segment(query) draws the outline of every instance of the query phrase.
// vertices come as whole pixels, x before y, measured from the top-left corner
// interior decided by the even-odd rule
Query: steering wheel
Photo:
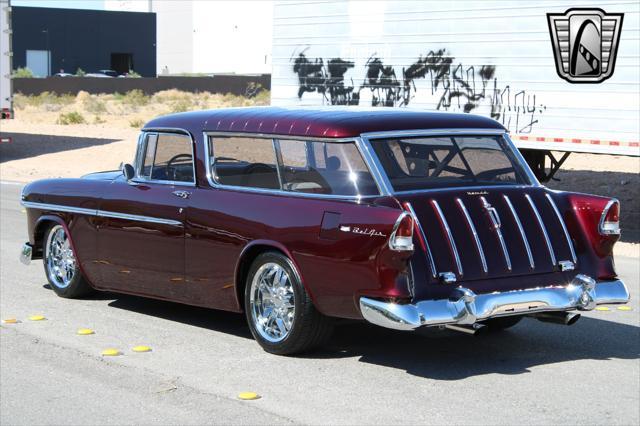
[[[177,175],[176,177],[177,168],[172,164],[181,160],[192,160],[192,155],[190,154],[182,153],[174,156],[169,159],[167,163],[167,175],[171,174],[172,176],[172,180],[177,180]]]

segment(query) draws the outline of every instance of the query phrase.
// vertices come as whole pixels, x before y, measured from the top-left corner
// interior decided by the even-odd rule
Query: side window
[[[296,140],[279,140],[277,144],[282,161],[281,175],[283,183],[283,189],[288,191],[310,193],[351,196],[378,195],[378,189],[355,144],[350,142],[341,142],[337,143],[313,141],[309,142]],[[308,161],[308,154],[313,154],[313,161]]]
[[[195,181],[191,139],[186,135],[166,133],[149,134],[146,138],[143,160],[140,172],[140,176],[145,179],[164,181],[187,182],[192,183]]]
[[[223,185],[269,189],[280,189],[275,153],[271,139],[244,137],[211,137],[209,142],[210,156],[212,160],[212,174],[216,182]]]

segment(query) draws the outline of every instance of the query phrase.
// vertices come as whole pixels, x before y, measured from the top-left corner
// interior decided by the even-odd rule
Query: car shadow
[[[531,318],[526,318],[516,326],[508,330],[476,336],[434,328],[422,329],[415,332],[404,332],[385,329],[360,321],[343,320],[337,321],[335,332],[328,343],[315,351],[297,356],[303,359],[332,359],[357,357],[361,362],[399,369],[409,374],[430,379],[453,381],[488,374],[498,374],[513,375],[527,373],[535,366],[585,359],[607,360],[614,359],[640,359],[640,327],[616,322],[583,316],[574,326],[567,326],[543,323]],[[98,292],[89,299],[112,300],[108,305],[113,308],[122,309],[248,339],[252,338],[243,314],[227,312],[135,296],[104,292]]]
[[[59,136],[37,134],[2,132],[2,136],[12,138],[12,142],[0,144],[0,163],[9,161],[22,159],[47,154],[84,148],[88,147],[108,144],[119,141],[118,139]]]
[[[448,330],[426,329],[411,333],[388,330],[363,323],[349,325],[338,328],[330,344],[321,351],[305,355],[309,358],[359,357],[361,362],[379,365],[403,370],[412,375],[431,379],[453,381],[486,374],[502,374],[511,375],[527,373],[535,366],[585,359],[607,360],[614,359],[640,359],[640,327],[598,319],[583,317],[574,326],[567,326],[543,323],[528,317],[510,330],[474,336]]]

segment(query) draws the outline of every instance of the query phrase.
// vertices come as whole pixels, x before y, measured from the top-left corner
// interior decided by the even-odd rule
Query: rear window
[[[430,137],[396,138],[373,140],[372,145],[395,191],[403,191],[435,188],[439,187],[456,186],[526,184],[530,183],[517,160],[501,136],[439,136]]]

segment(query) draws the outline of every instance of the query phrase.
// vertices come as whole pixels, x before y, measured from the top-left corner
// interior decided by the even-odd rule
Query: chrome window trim
[[[532,186],[537,187],[542,186],[537,179],[513,142],[508,136],[508,131],[503,129],[436,129],[391,131],[362,133],[359,138],[362,142],[363,147],[366,148],[368,156],[367,160],[371,162],[372,167],[375,167],[381,183],[381,194],[384,187],[385,195],[396,195],[409,194],[419,192],[431,192],[454,187],[421,189],[419,190],[395,191],[371,145],[371,140],[393,137],[447,136],[448,135],[468,135],[472,136],[477,135],[481,136],[492,135],[502,136],[504,141],[529,180],[531,184],[514,184],[513,186],[528,187]],[[482,185],[459,187],[455,187],[457,189],[485,187],[489,186],[483,183]],[[511,186],[513,185],[495,185],[498,186]]]
[[[547,199],[552,207],[561,225],[571,253],[573,263],[576,264],[577,262],[577,258],[573,244],[573,242],[571,238],[565,223],[559,210],[557,206],[549,193],[545,194]]]
[[[183,226],[182,222],[176,220],[159,218],[140,215],[135,215],[95,209],[90,209],[54,204],[36,202],[22,201],[21,203],[24,207],[48,211],[52,211],[79,214],[91,216],[113,218],[136,221],[182,227]]]
[[[470,215],[469,214],[467,209],[463,202],[460,198],[456,198],[456,201],[463,213],[474,237],[475,242],[481,261],[484,273],[488,273],[488,268],[484,251],[482,247],[480,239],[474,224]]]
[[[458,270],[459,276],[463,277],[463,270],[458,250],[450,228],[446,219],[437,201],[432,199],[431,202],[440,218],[450,243],[451,250]]]
[[[338,139],[328,138],[319,138],[304,136],[277,135],[257,133],[227,132],[218,132],[204,131],[203,134],[205,157],[206,177],[209,184],[212,188],[236,191],[241,192],[267,194],[271,195],[288,196],[315,199],[332,199],[340,201],[352,201],[359,202],[364,199],[371,199],[378,198],[383,194],[369,195],[349,195],[327,194],[317,194],[288,191],[281,189],[274,189],[247,187],[221,184],[215,181],[212,172],[212,160],[215,156],[211,155],[210,137],[220,136],[223,137],[242,137],[264,139],[272,141],[282,139],[297,140],[302,142],[313,141],[321,142],[354,143],[370,172],[380,192],[380,186],[368,163],[357,142],[357,138],[342,138]]]
[[[507,195],[502,195],[507,204],[514,218],[522,238],[527,254],[531,269],[535,269],[535,264],[530,245],[527,237],[519,217],[511,201]]]
[[[554,250],[550,241],[546,227],[545,227],[539,212],[534,202],[529,194],[525,194],[525,198],[526,198],[537,220],[539,226],[543,233],[543,236],[545,240],[552,263],[554,267],[557,265],[557,261]]]
[[[195,154],[195,141],[192,134],[187,130],[179,128],[160,127],[158,128],[146,128],[142,129],[138,142],[139,146],[137,152],[137,157],[135,167],[136,175],[132,180],[132,182],[142,184],[156,184],[177,186],[194,187],[196,186],[196,172],[195,163],[196,159]],[[187,181],[178,181],[151,179],[147,179],[140,176],[140,172],[143,165],[142,163],[146,148],[146,141],[147,135],[156,134],[159,140],[161,134],[180,134],[188,137],[190,142],[192,159],[193,180],[189,182]],[[155,152],[154,154],[154,163],[155,161]]]

